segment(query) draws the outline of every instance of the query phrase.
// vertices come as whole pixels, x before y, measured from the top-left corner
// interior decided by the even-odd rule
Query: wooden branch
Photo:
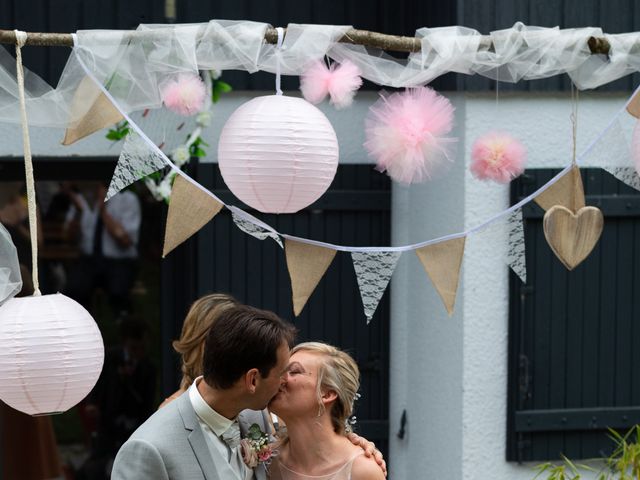
[[[403,52],[419,52],[421,48],[421,40],[415,37],[397,36],[364,30],[351,29],[341,38],[339,42],[378,48],[386,51]],[[70,33],[29,33],[26,45],[35,46],[61,46],[72,47],[74,42]],[[606,38],[598,37],[590,37],[587,41],[592,54],[609,54],[610,46]],[[15,32],[11,30],[0,30],[0,44],[16,44]],[[277,32],[275,28],[268,28],[265,34],[265,40],[271,44],[277,44]],[[491,38],[484,35],[481,39],[481,46],[491,49]],[[148,35],[152,32],[146,31],[140,32],[136,31],[129,31],[130,37]]]

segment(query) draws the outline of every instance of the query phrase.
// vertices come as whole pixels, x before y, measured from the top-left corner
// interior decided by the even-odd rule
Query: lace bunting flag
[[[383,294],[387,287],[401,253],[402,252],[352,252],[351,254],[362,299],[364,308],[364,312],[368,323],[370,322]]]
[[[520,278],[522,282],[526,284],[527,272],[526,266],[525,243],[522,209],[520,208],[511,213],[506,220],[506,226],[508,234],[507,257],[507,263],[514,272]]]
[[[105,200],[109,199],[128,186],[152,173],[164,168],[167,165],[162,155],[157,151],[152,149],[142,137],[135,133],[132,133],[127,136],[109,187]]]
[[[640,191],[640,177],[636,171],[634,167],[613,167],[605,166],[604,169],[616,178],[624,183],[629,186],[635,189]]]
[[[260,240],[264,240],[267,238],[271,238],[276,241],[281,248],[284,248],[282,240],[278,234],[261,227],[249,221],[242,218],[234,213],[232,213],[232,217],[235,224],[239,228],[246,233]]]

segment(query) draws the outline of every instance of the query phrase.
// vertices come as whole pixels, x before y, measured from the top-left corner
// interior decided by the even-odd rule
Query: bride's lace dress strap
[[[306,475],[292,470],[277,460],[272,463],[270,470],[270,478],[273,480],[305,480],[309,479],[318,480],[351,480],[351,471],[354,460],[365,453],[359,452],[352,457],[336,471],[332,473],[324,475]]]

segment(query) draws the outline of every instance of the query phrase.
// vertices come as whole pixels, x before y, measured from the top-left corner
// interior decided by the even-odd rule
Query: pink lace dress
[[[338,469],[334,472],[329,474],[317,476],[307,475],[291,470],[283,464],[279,462],[277,457],[275,457],[269,467],[269,479],[272,480],[351,480],[351,475],[352,465],[356,458],[364,454],[365,453],[357,453]]]

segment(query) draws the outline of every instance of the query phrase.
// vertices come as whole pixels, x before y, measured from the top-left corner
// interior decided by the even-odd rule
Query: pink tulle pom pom
[[[508,134],[500,132],[490,132],[477,139],[473,145],[471,154],[472,160],[470,167],[472,174],[477,178],[483,180],[492,180],[501,183],[507,183],[518,176],[523,173],[526,161],[526,149],[522,143]]]
[[[187,116],[193,115],[201,111],[204,107],[206,96],[206,86],[198,74],[183,73],[166,81],[160,85],[161,97],[166,107],[172,111],[180,115]]]
[[[454,160],[452,148],[457,139],[445,136],[453,129],[454,108],[449,100],[427,87],[419,87],[381,97],[370,109],[365,121],[366,133],[365,150],[377,161],[377,169],[382,172],[386,171],[388,175],[396,181],[408,184],[433,178]]]
[[[349,61],[345,61],[340,64],[333,63],[328,68],[323,61],[319,60],[312,63],[301,76],[300,83],[300,88],[305,99],[311,103],[316,104],[322,102],[327,95],[330,95],[330,101],[336,108],[341,109],[350,106],[352,102],[356,92],[362,84],[359,67]]]

